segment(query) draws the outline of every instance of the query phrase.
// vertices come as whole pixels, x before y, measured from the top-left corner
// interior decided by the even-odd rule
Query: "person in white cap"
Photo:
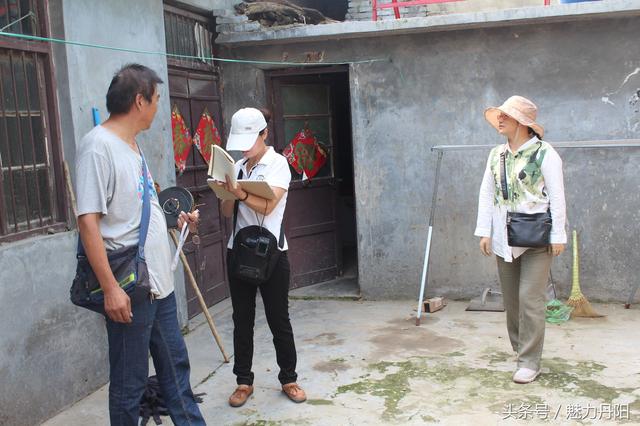
[[[565,229],[566,214],[562,165],[560,157],[550,144],[541,140],[544,135],[544,128],[536,122],[537,108],[533,102],[521,96],[512,96],[499,107],[488,108],[485,112],[485,119],[507,140],[505,144],[497,145],[490,153],[480,190],[476,234],[480,239],[480,250],[486,257],[495,254],[507,318],[508,333],[513,350],[517,353],[517,369],[513,377],[514,382],[523,384],[534,381],[540,372],[540,364],[545,332],[545,292],[550,270],[552,256],[558,256],[563,252],[567,240]],[[507,228],[507,212],[545,215],[550,212],[552,222],[549,236],[543,247],[510,247]]]
[[[252,108],[242,108],[232,116],[231,131],[225,148],[229,151],[241,151],[244,157],[235,164],[236,177],[242,174],[242,179],[263,180],[270,185],[275,195],[275,199],[266,199],[245,191],[238,185],[234,187],[227,175],[227,182],[218,182],[239,199],[222,201],[222,213],[227,217],[232,217],[236,206],[237,211],[233,235],[228,242],[227,267],[232,263],[233,241],[237,231],[252,225],[262,225],[276,238],[280,252],[274,272],[267,281],[257,286],[234,277],[228,273],[233,312],[234,330],[234,366],[233,371],[236,376],[237,387],[229,399],[229,404],[234,407],[242,406],[253,393],[254,375],[252,371],[253,341],[256,296],[258,287],[264,303],[266,318],[272,334],[280,371],[278,377],[285,395],[294,402],[305,402],[306,393],[297,383],[296,363],[297,359],[293,333],[288,312],[288,294],[290,282],[290,267],[287,254],[288,247],[284,234],[281,230],[291,175],[287,159],[276,152],[273,147],[267,145],[269,112]]]

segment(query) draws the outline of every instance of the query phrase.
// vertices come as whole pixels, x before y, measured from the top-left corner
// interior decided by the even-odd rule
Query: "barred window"
[[[210,70],[214,64],[211,60],[205,59],[214,56],[214,24],[209,20],[202,16],[165,4],[164,9],[164,17],[166,41],[166,51],[171,55],[183,55],[196,57],[201,59],[193,59],[179,58],[170,56],[166,59],[169,65],[180,67],[183,66],[192,69]]]
[[[50,108],[52,96],[50,66],[50,48],[46,43],[26,41],[0,35],[0,242],[19,239],[37,233],[43,233],[63,227],[66,214],[60,188],[61,166],[59,146],[51,135],[57,134],[51,129]],[[3,31],[35,35],[43,33],[44,25],[39,18],[45,15],[35,0],[0,0],[0,28],[8,27]]]

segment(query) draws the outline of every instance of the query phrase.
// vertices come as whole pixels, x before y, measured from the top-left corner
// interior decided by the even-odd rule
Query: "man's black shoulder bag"
[[[550,243],[550,235],[552,224],[551,212],[548,208],[546,212],[531,214],[511,212],[507,212],[507,227],[508,245],[512,247],[526,247],[531,248],[548,246]],[[500,154],[501,180],[501,187],[503,199],[509,200],[506,178],[505,151]],[[537,154],[541,147],[541,142],[539,148],[529,157],[529,163],[536,161]]]
[[[142,158],[143,188],[143,202],[138,245],[125,247],[107,252],[108,261],[113,274],[119,285],[130,296],[132,304],[146,297],[150,291],[149,276],[145,259],[144,248],[149,227],[150,213],[150,196],[147,166],[144,157],[140,151]],[[76,274],[70,290],[70,299],[73,304],[104,315],[104,294],[89,262],[80,238],[78,236],[77,261]]]
[[[233,227],[234,235],[232,253],[229,260],[229,273],[234,278],[258,286],[268,281],[277,266],[281,253],[280,249],[284,246],[284,227],[282,222],[279,241],[264,225],[264,215],[259,225],[251,225],[243,228],[236,232],[239,203],[237,199],[234,206]],[[237,178],[242,180],[243,174],[241,169]]]

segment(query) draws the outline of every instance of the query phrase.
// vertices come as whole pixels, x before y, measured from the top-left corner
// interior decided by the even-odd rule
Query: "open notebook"
[[[219,186],[216,181],[224,182],[227,175],[231,178],[232,183],[240,185],[246,192],[268,199],[274,199],[275,195],[272,189],[266,181],[261,181],[241,179],[238,181],[234,166],[235,162],[231,156],[223,149],[217,145],[213,145],[212,159],[209,164],[208,177],[207,182],[209,186],[220,200],[235,200],[238,198],[230,192]]]

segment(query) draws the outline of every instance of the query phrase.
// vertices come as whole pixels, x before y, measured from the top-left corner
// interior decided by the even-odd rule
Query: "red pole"
[[[393,7],[394,11],[394,14],[396,19],[400,19],[400,14],[398,5]],[[397,0],[392,0],[392,3],[395,4],[397,3]]]
[[[372,0],[372,19],[373,21],[377,21],[377,8],[378,8],[377,4],[377,0]]]
[[[549,6],[550,4],[550,0],[544,0],[544,4],[545,6]]]

